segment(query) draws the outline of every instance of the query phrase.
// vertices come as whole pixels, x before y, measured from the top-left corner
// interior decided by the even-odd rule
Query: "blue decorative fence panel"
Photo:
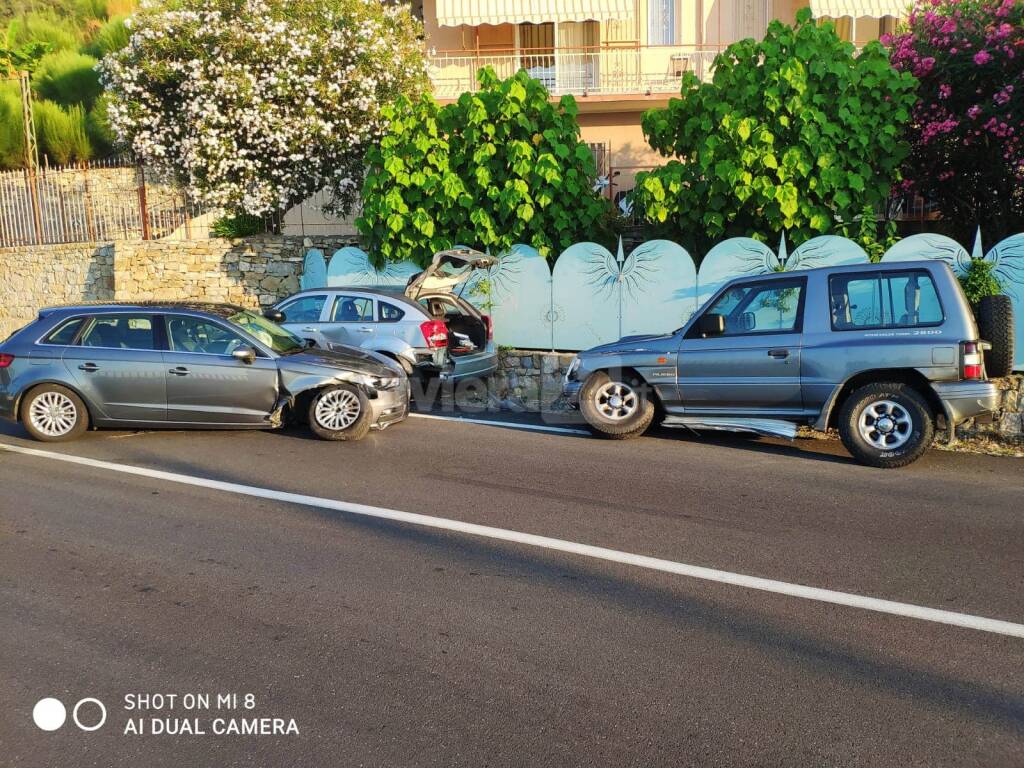
[[[603,246],[593,243],[579,243],[568,247],[554,264],[552,296],[553,306],[553,348],[579,350],[619,338],[621,334],[621,292],[619,282],[620,268],[615,256]]]
[[[300,281],[300,288],[303,290],[325,287],[327,279],[326,262],[323,254],[320,250],[312,249],[305,254],[303,261],[303,271]]]
[[[662,333],[681,327],[697,309],[697,275],[693,259],[685,249],[673,242],[665,240],[653,240],[638,246],[623,263],[619,285],[621,292],[621,335]]]
[[[357,247],[349,246],[336,251],[330,260],[327,268],[326,285],[331,287],[344,286],[405,286],[410,277],[422,269],[409,262],[398,262],[388,263],[383,270],[377,270],[371,263],[366,253]]]
[[[552,275],[547,262],[534,248],[526,245],[517,245],[500,258],[497,266],[490,269],[486,277],[490,291],[482,294],[471,286],[463,295],[492,316],[496,343],[505,346],[528,348],[553,348]]]
[[[634,334],[667,332],[679,327],[723,284],[734,277],[782,271],[869,262],[868,256],[858,244],[844,237],[824,236],[811,239],[790,253],[783,237],[777,250],[751,238],[733,238],[717,244],[707,253],[698,271],[686,250],[671,241],[647,241],[626,257],[620,243],[616,255],[597,243],[579,243],[569,247],[557,258],[553,272],[534,248],[516,244],[487,274],[476,277],[462,295],[493,317],[497,344],[526,348],[579,350]],[[979,233],[970,254],[957,242],[943,235],[917,234],[896,242],[881,258],[886,262],[941,258],[960,274],[967,269],[972,259],[982,258],[995,264],[994,273],[1014,304],[1017,327],[1016,367],[1024,370],[1024,233],[1008,237],[984,254]],[[404,286],[420,268],[409,262],[392,263],[382,270],[374,269],[364,251],[349,246],[334,253],[325,267],[323,253],[312,249],[306,254],[301,284],[304,289],[325,286]]]

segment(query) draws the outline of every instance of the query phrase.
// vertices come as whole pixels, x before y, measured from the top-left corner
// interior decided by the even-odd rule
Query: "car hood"
[[[348,347],[336,347],[331,350],[313,348],[297,353],[278,358],[279,367],[283,370],[295,372],[323,372],[324,369],[343,370],[375,377],[393,378],[401,372],[397,365],[392,365],[374,353]]]
[[[645,335],[634,335],[622,337],[617,341],[594,347],[586,351],[586,354],[616,354],[633,351],[643,351],[653,344],[671,339],[674,334],[647,334]]]

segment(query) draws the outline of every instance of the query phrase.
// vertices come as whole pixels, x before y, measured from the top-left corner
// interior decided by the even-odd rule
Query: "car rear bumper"
[[[990,416],[999,404],[999,390],[992,382],[958,382],[956,383],[934,383],[933,387],[943,406],[947,419],[954,425],[971,418]]]
[[[459,355],[448,355],[445,364],[439,364],[433,359],[427,359],[417,365],[417,369],[424,373],[437,376],[444,381],[458,381],[473,378],[486,378],[496,371],[498,367],[498,357],[495,345],[491,341],[484,350],[475,354]]]

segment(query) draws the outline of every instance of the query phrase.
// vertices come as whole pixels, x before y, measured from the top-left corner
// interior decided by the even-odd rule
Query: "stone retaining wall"
[[[296,237],[262,236],[237,240],[217,239],[189,241],[120,241],[109,243],[37,246],[0,249],[0,340],[35,317],[39,308],[51,305],[100,300],[182,300],[228,302],[253,307],[266,306],[298,290],[304,254],[309,247],[331,250],[354,243],[347,237]]]

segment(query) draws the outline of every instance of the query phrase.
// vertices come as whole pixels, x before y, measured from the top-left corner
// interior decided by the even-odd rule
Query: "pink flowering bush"
[[[1019,0],[918,0],[904,32],[882,41],[890,47],[893,67],[918,77],[918,102],[913,113],[911,135],[912,150],[904,170],[904,189],[914,189],[936,203],[955,234],[966,238],[979,223],[989,240],[1024,229],[1024,21],[1024,3]]]

